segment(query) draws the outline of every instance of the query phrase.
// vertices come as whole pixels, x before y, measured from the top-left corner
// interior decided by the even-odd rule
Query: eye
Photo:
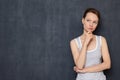
[[[95,22],[92,23],[97,24],[99,23],[95,21]]]
[[[91,20],[87,19],[87,23],[88,22]]]

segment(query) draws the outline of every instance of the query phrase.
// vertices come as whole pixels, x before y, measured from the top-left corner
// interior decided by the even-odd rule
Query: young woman
[[[70,45],[74,61],[75,64],[74,69],[77,73],[77,75],[76,80],[106,80],[106,76],[104,75],[103,70],[110,69],[111,65],[111,62],[108,48],[106,40],[103,36],[101,36],[93,34],[93,33],[97,27],[98,24],[100,20],[100,15],[99,11],[93,8],[88,8],[84,13],[82,20],[83,28],[83,34],[78,37],[73,39],[70,41]]]

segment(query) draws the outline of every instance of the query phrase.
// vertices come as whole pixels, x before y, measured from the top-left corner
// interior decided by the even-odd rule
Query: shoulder
[[[99,37],[100,41],[100,45],[103,45],[107,43],[107,42],[105,37],[101,35],[95,35]]]
[[[70,41],[70,45],[73,44],[75,44],[76,40],[80,37],[76,37],[71,40]]]
[[[78,37],[74,38],[71,40],[70,39],[70,44],[74,43],[77,38]]]
[[[74,44],[75,40],[76,39],[72,39],[70,42],[70,45]]]
[[[103,36],[101,36],[101,40],[104,42],[106,42],[106,38]]]
[[[102,41],[106,41],[106,38],[104,36],[100,35],[95,35],[99,37],[100,37]]]
[[[105,37],[104,36],[100,36],[101,39],[100,40],[101,45],[104,45],[102,46],[107,45],[107,42]]]

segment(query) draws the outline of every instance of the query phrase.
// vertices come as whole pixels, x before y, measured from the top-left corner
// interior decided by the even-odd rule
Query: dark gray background
[[[82,33],[82,26],[81,21],[82,15],[85,9],[89,7],[92,7],[98,9],[101,13],[102,21],[98,28],[96,32],[96,34],[106,37],[108,44],[110,52],[112,63],[112,67],[110,70],[106,70],[105,73],[107,77],[107,80],[120,80],[119,73],[120,75],[120,65],[119,61],[120,57],[120,47],[119,49],[120,34],[119,29],[120,31],[120,0],[0,0],[0,80],[75,80],[76,74],[73,70],[74,65],[69,44],[70,40],[78,36]]]

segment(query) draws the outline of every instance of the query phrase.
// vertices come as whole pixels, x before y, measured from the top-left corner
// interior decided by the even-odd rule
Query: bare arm
[[[76,68],[76,71],[79,72],[95,72],[102,71],[106,69],[109,69],[111,66],[111,62],[109,53],[107,43],[105,38],[103,36],[102,39],[102,44],[101,48],[103,61],[101,64],[96,65],[89,67],[83,68],[85,69],[80,70]]]
[[[84,67],[86,56],[86,51],[87,47],[85,46],[80,49],[82,50],[78,50],[78,48],[76,44],[75,45],[75,40],[72,40],[70,43],[70,45],[73,57],[75,65],[80,69],[82,69]]]
[[[78,48],[75,42],[75,40],[72,40],[70,43],[70,45],[73,57],[75,65],[80,69],[83,69],[85,64],[86,58],[86,54],[88,45],[93,36],[92,34],[87,33],[82,46],[81,50],[78,50]]]

